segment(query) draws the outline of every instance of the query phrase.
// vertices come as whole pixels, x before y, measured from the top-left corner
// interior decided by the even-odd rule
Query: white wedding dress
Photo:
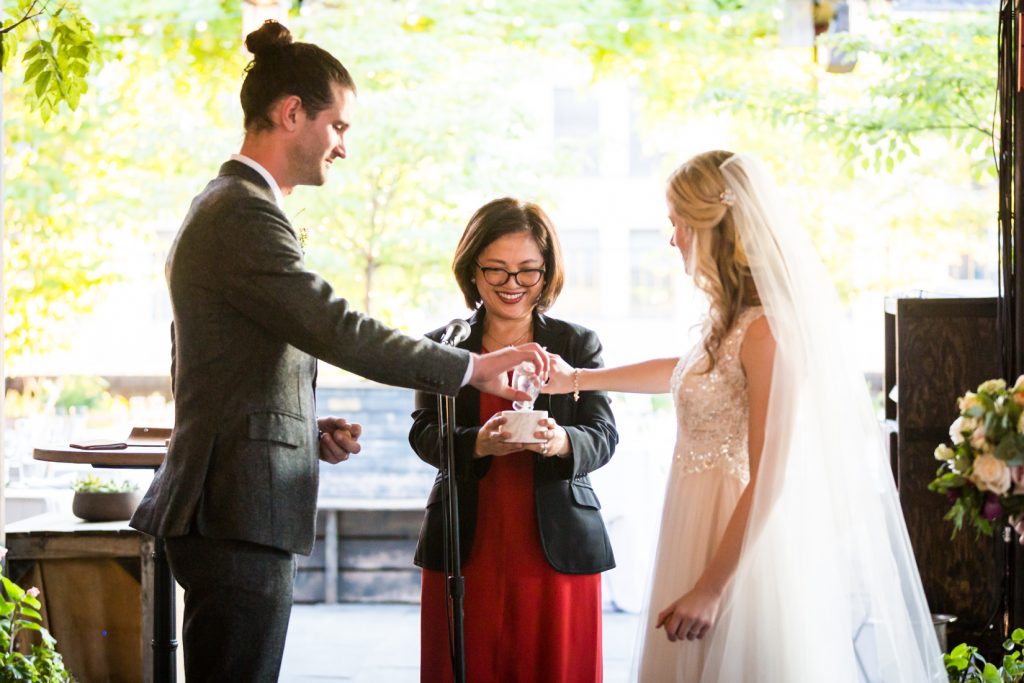
[[[757,307],[744,310],[723,340],[715,367],[706,374],[707,358],[701,343],[680,360],[672,375],[671,388],[677,419],[677,438],[668,480],[654,571],[641,623],[638,669],[639,680],[646,682],[698,682],[704,665],[709,639],[670,643],[663,629],[654,629],[658,613],[693,587],[717,548],[738,500],[749,480],[749,462],[747,446],[748,408],[745,377],[739,356],[743,338],[750,324],[764,313]]]
[[[715,368],[707,374],[702,344],[677,365],[671,383],[677,414],[677,441],[667,487],[656,559],[632,675],[645,683],[945,683],[947,679],[882,438],[862,374],[850,362],[849,342],[836,293],[811,243],[775,198],[778,193],[758,162],[737,154],[718,167],[734,203],[729,207],[748,260],[762,307],[743,310],[722,343]],[[739,355],[746,329],[763,313],[776,342],[763,445],[738,565],[721,602],[717,620],[703,640],[671,643],[654,624],[660,611],[691,590],[717,548],[749,477],[746,382]]]

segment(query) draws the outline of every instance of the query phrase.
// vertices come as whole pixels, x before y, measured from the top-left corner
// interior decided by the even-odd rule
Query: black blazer
[[[534,407],[546,411],[565,429],[572,444],[571,458],[543,457],[535,453],[534,488],[540,536],[545,555],[552,568],[568,574],[592,574],[615,567],[610,541],[600,511],[600,504],[587,474],[607,463],[613,454],[618,438],[608,396],[602,392],[582,392],[577,403],[570,395],[540,395]],[[492,457],[473,459],[476,437],[480,427],[480,391],[467,385],[457,394],[455,413],[455,464],[459,507],[460,549],[463,562],[470,554],[474,537],[479,490],[478,483],[488,473]],[[578,325],[534,314],[534,341],[559,355],[575,367],[590,368],[602,366],[600,341],[595,333]],[[417,566],[435,570],[444,570],[442,482],[439,474],[429,496],[415,556]],[[410,443],[422,461],[439,467],[437,395],[419,391],[416,395],[414,423],[409,436]],[[484,311],[482,307],[470,319],[472,334],[459,346],[478,353],[482,346]],[[444,328],[428,333],[428,338],[439,339]]]

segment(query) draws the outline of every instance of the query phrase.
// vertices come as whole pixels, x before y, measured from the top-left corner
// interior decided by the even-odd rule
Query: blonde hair
[[[667,197],[674,211],[693,232],[692,271],[695,283],[710,299],[709,328],[702,344],[708,357],[707,373],[714,368],[722,341],[743,309],[760,303],[745,250],[738,234],[731,206],[735,198],[725,182],[719,167],[734,153],[717,150],[698,155],[683,164],[670,175],[667,188]]]

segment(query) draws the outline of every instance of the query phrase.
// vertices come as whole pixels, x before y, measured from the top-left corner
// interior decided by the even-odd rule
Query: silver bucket
[[[932,619],[938,641],[939,642],[940,650],[944,653],[948,652],[947,635],[946,633],[947,625],[957,620],[957,616],[944,614],[932,614]]]

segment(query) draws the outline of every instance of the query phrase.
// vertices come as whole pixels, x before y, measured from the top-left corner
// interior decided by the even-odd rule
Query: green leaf
[[[42,72],[47,65],[46,59],[38,59],[29,65],[25,73],[24,82],[27,83],[34,79],[38,74]]]
[[[22,58],[22,62],[28,62],[34,57],[41,52],[42,48],[41,44],[39,42],[35,42],[24,54]]]
[[[23,606],[21,609],[21,613],[28,617],[30,617],[34,619],[41,620],[42,618],[41,614],[37,610],[30,607]]]
[[[35,92],[36,96],[41,98],[46,89],[46,88],[50,81],[52,72],[48,71],[43,71],[36,81],[35,88]]]
[[[25,595],[25,590],[5,576],[0,576],[0,583],[2,583],[3,589],[13,602],[21,602]]]
[[[969,657],[972,648],[965,643],[962,643],[958,645],[950,652],[950,656],[958,658],[964,658]]]

